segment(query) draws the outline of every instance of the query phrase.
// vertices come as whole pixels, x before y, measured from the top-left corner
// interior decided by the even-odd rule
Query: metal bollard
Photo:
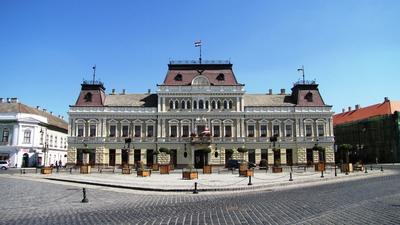
[[[289,181],[293,181],[292,176],[292,172],[290,172],[290,177]]]
[[[324,171],[322,169],[321,174],[321,178],[324,178],[324,172],[323,174]]]
[[[335,178],[337,175],[337,171],[336,164],[334,170],[335,168],[334,172],[335,170]]]
[[[198,194],[197,187],[197,182],[195,182],[195,187],[193,193],[194,194]]]
[[[367,171],[367,166],[365,166],[365,173],[369,173]]]
[[[86,188],[83,188],[83,198],[81,202],[82,203],[88,203],[89,201],[86,197]]]
[[[249,176],[249,180],[248,185],[252,185],[251,180],[251,176]]]
[[[383,166],[381,166],[381,172],[385,171],[383,170]]]
[[[372,171],[373,170],[372,163],[370,166],[370,170]]]

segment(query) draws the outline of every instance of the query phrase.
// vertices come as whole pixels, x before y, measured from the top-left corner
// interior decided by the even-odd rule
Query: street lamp
[[[41,128],[40,132],[42,137],[42,139],[41,137],[43,148],[42,146],[43,157],[44,155],[43,164],[45,168],[46,165],[46,161],[48,149],[47,137],[45,135],[45,131],[44,133],[43,128]],[[43,140],[44,138],[44,142],[43,144]]]

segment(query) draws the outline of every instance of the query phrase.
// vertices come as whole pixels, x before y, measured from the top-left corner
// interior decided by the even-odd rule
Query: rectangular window
[[[255,126],[253,125],[248,125],[248,137],[254,137],[255,136],[254,132]]]
[[[177,137],[177,126],[176,125],[172,125],[170,128],[170,137]]]
[[[116,125],[110,125],[109,136],[112,137],[116,137]]]
[[[123,126],[122,127],[122,136],[124,137],[128,137],[129,135],[129,126],[125,125]]]
[[[141,127],[142,126],[138,125],[134,127],[134,136],[137,137],[141,137]]]
[[[318,136],[324,136],[324,126],[325,125],[322,124],[318,125]]]
[[[154,135],[154,126],[153,125],[149,125],[148,127],[147,125],[147,137],[153,137]]]
[[[187,125],[183,125],[182,128],[182,137],[188,137],[189,135],[189,126]]]
[[[53,147],[53,136],[51,134],[50,139],[50,145],[49,143],[50,147]]]
[[[312,135],[312,125],[310,124],[306,124],[305,127],[305,132],[307,137],[313,136]]]
[[[286,137],[292,137],[292,125],[286,125],[285,128]]]
[[[81,124],[77,126],[77,136],[79,137],[83,137],[84,135],[84,126]],[[47,138],[48,140],[48,137]]]
[[[8,129],[4,129],[3,131],[2,142],[3,142],[7,143],[9,139],[9,133]]]
[[[90,124],[90,131],[89,129],[90,133],[90,135],[89,133],[90,137],[95,137],[96,135],[96,125],[92,124],[91,126]]]
[[[30,130],[26,130],[24,133],[24,143],[30,143],[31,141],[31,131]]]
[[[55,145],[54,143],[55,147],[58,147],[57,138],[57,136],[55,136],[55,143],[54,141]]]
[[[216,137],[220,137],[220,126],[214,126],[213,129],[213,136]]]
[[[262,137],[267,137],[267,125],[261,125],[260,130],[261,134],[259,135]]]
[[[40,145],[43,145],[43,137],[44,135],[42,131],[41,130],[40,141]]]
[[[279,127],[280,129],[279,125],[273,125],[273,136],[275,136],[279,137],[280,135],[280,131]]]
[[[232,137],[232,126],[228,125],[226,126],[225,127],[225,137]]]

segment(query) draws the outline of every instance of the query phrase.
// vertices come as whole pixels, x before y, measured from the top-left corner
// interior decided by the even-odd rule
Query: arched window
[[[185,101],[183,99],[181,103],[181,108],[183,109],[187,108],[185,106]]]
[[[199,100],[199,109],[203,109],[204,108],[204,104],[203,100]]]
[[[173,105],[174,107],[173,102],[174,101],[170,101],[169,104],[169,108],[172,109],[174,108]]]
[[[217,109],[221,109],[221,102],[219,101],[217,101]]]
[[[192,81],[192,85],[197,86],[195,85],[206,86],[210,85],[210,83],[206,77],[201,75],[200,76],[196,76]]]
[[[196,109],[197,109],[197,101],[195,99],[193,102],[193,108]]]
[[[187,109],[191,109],[191,104],[190,100],[188,100],[186,105],[187,107]]]
[[[179,107],[179,103],[176,99],[175,104],[175,109],[178,109]]]
[[[178,73],[175,77],[174,80],[177,81],[182,81],[182,75]]]
[[[216,102],[214,101],[211,102],[211,107],[212,109],[216,109]]]
[[[309,102],[312,102],[313,100],[313,94],[310,92],[308,92],[305,96],[304,98]]]
[[[233,107],[233,103],[230,99],[228,107],[230,109],[234,108]]]
[[[205,104],[205,108],[208,109],[209,109],[209,101],[206,101]]]
[[[223,73],[220,73],[217,77],[216,79],[219,81],[224,81],[225,79],[225,77]]]
[[[92,93],[88,92],[84,97],[85,102],[92,102]]]
[[[224,102],[224,109],[228,109],[228,104],[226,100]]]

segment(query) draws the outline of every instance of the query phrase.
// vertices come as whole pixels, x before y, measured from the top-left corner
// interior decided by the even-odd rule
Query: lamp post
[[[46,136],[45,135],[45,131],[43,131],[42,127],[40,131],[42,137],[41,137],[43,148],[42,146],[43,158],[44,156],[43,162],[43,166],[46,167],[46,161],[48,149],[48,145]],[[44,143],[43,141],[44,138]]]

